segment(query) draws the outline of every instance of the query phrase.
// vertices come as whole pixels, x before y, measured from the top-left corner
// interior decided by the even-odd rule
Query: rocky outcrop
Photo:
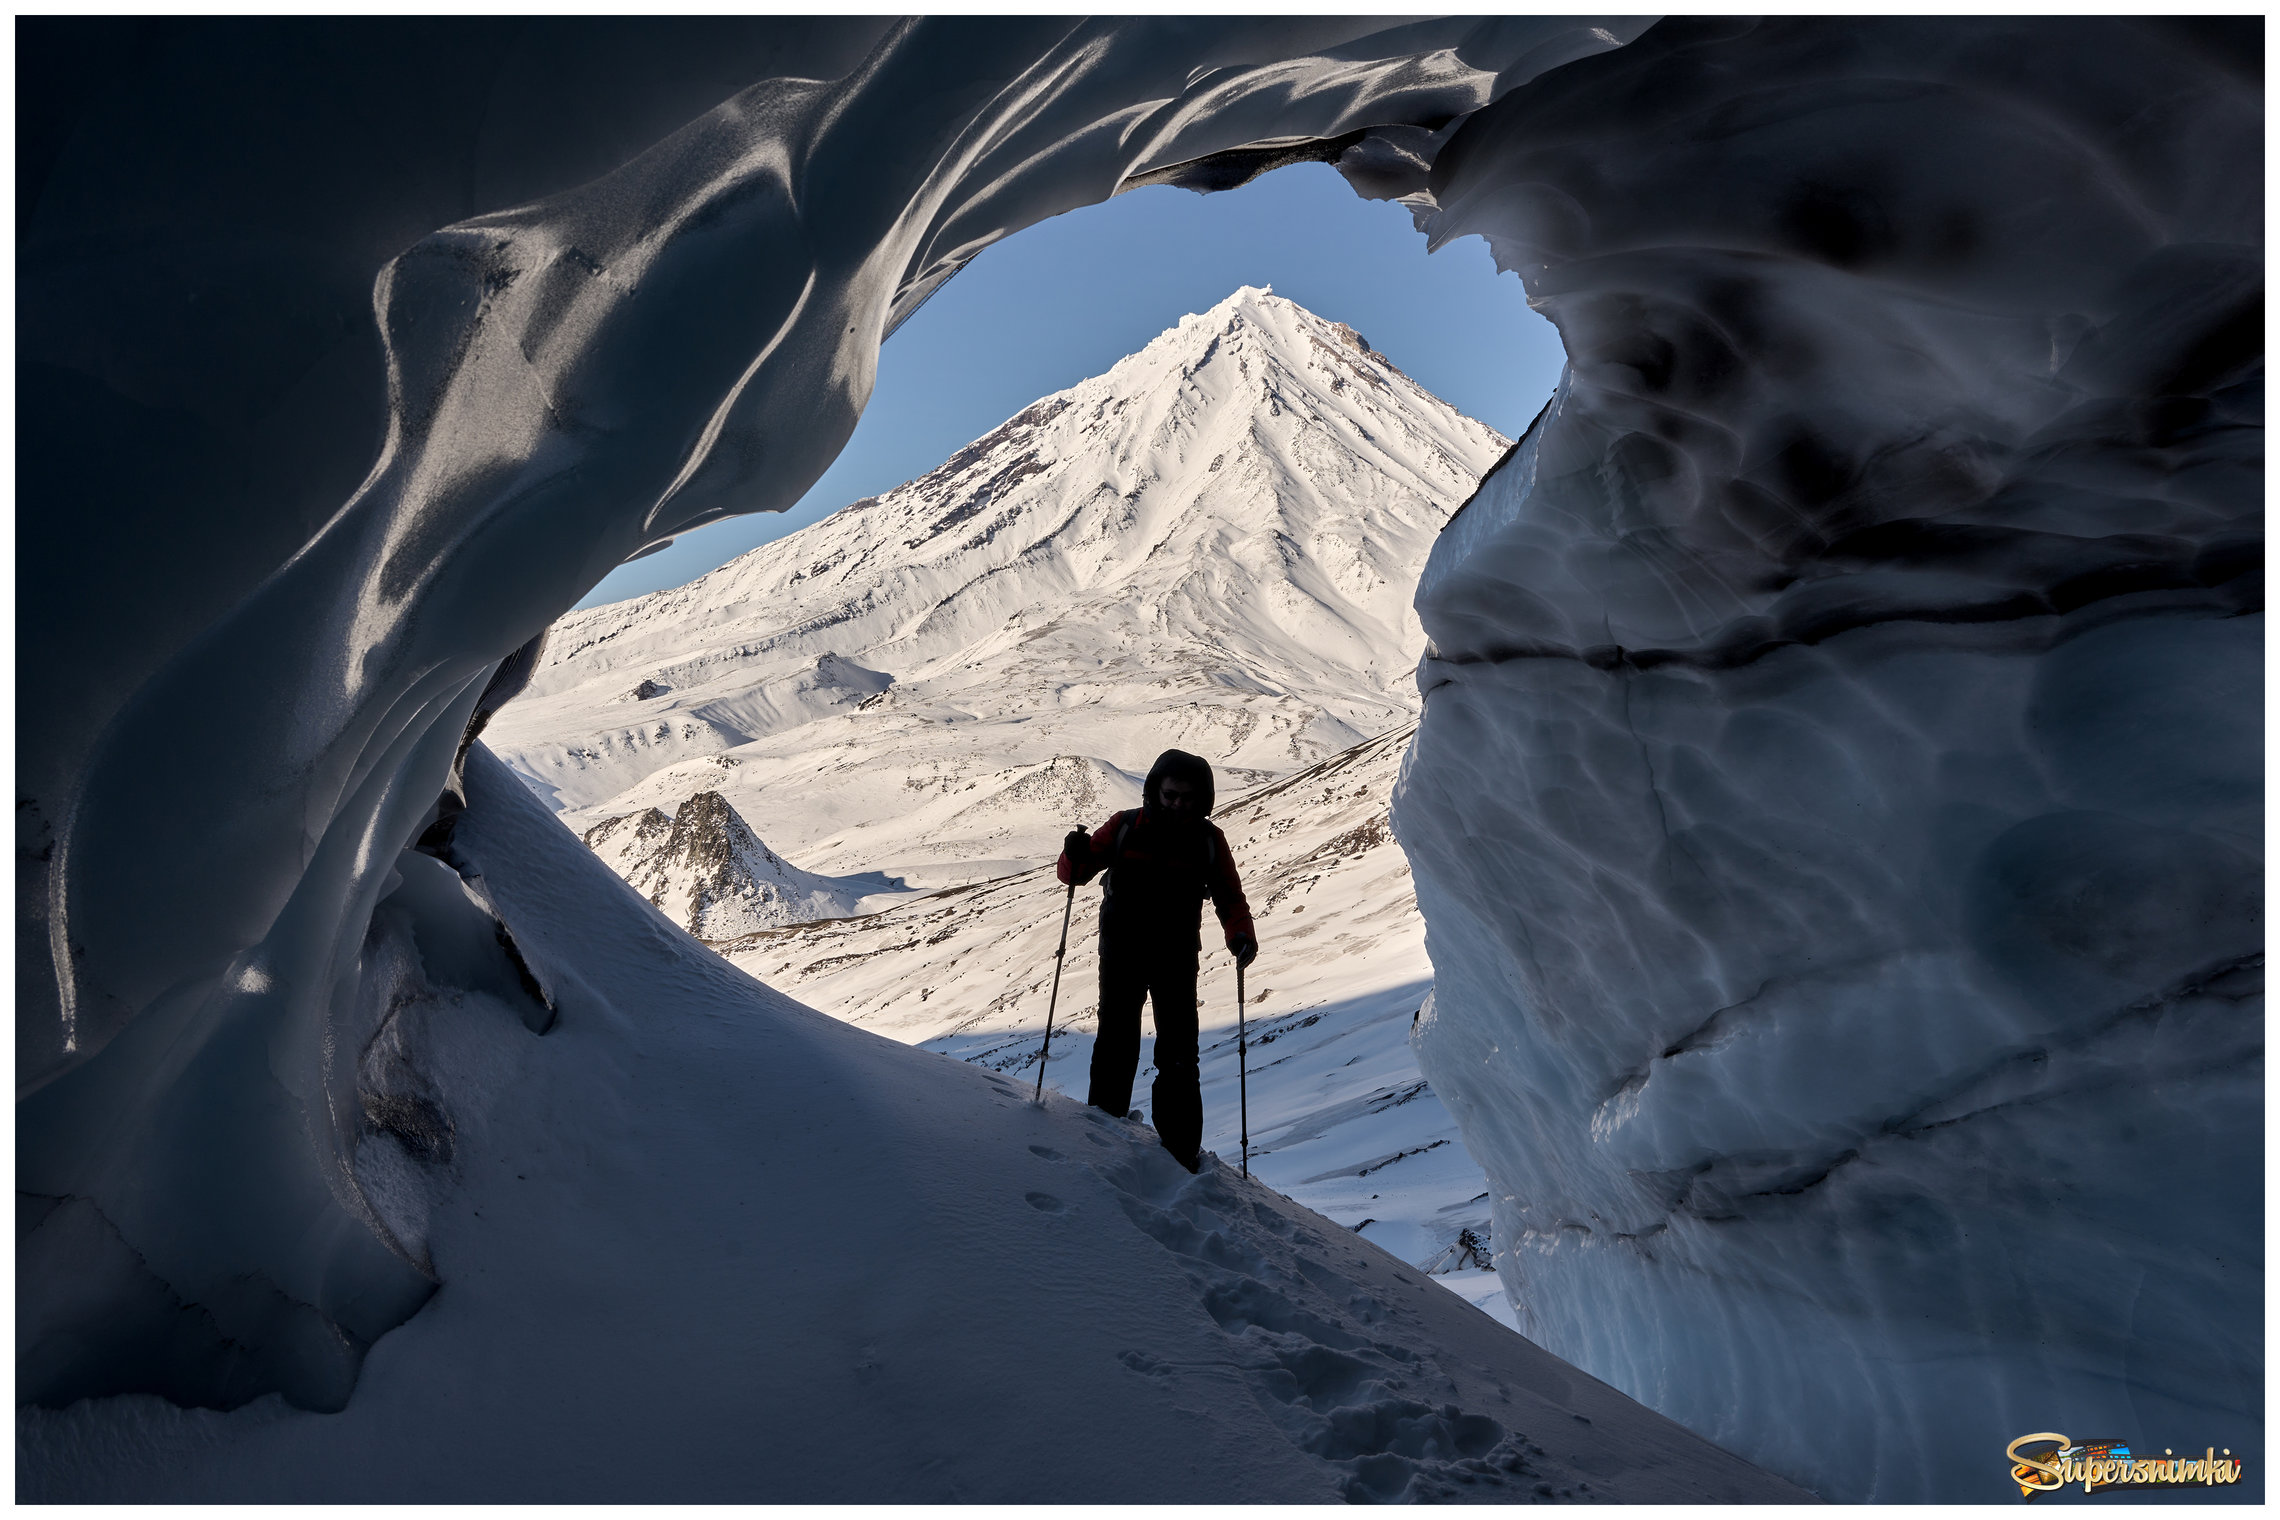
[[[718,791],[701,791],[687,799],[671,817],[656,807],[606,820],[585,832],[583,841],[670,918],[702,940],[727,940],[763,929],[850,913],[866,889],[847,879],[819,876],[797,869],[771,850]]]

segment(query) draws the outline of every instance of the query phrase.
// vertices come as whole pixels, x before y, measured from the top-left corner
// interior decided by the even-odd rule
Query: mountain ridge
[[[830,875],[881,869],[925,886],[995,874],[1043,859],[1067,820],[893,838],[908,808],[851,778],[867,765],[961,787],[1069,755],[1136,777],[1166,745],[1210,754],[1237,787],[1291,773],[1416,715],[1412,669],[1423,642],[1407,594],[1434,533],[1506,441],[1419,387],[1352,329],[1247,286],[1204,313],[1191,314],[1106,371],[1029,404],[922,476],[747,553],[685,586],[565,616],[530,687],[486,735],[500,756],[576,827],[719,788],[802,868]]]

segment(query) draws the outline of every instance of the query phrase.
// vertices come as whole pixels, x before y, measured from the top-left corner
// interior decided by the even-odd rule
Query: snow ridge
[[[1777,1502],[1807,1497],[1478,1316],[1372,1243],[1212,1161],[1191,1177],[1140,1127],[971,1065],[928,1058],[801,1007],[710,956],[579,845],[477,743],[458,843],[540,979],[563,994],[562,1024],[541,1040],[516,1011],[514,977],[496,940],[470,934],[463,963],[417,976],[399,1057],[451,1114],[453,1143],[398,1155],[391,1175],[450,1289],[387,1339],[343,1410],[320,1414],[266,1398],[229,1413],[134,1396],[22,1412],[18,1480],[27,1500],[467,1502],[1306,1502],[1407,1499]],[[474,910],[439,862],[405,859],[430,886],[382,926],[410,966]]]
[[[1248,1107],[1252,1176],[1416,1267],[1508,1325],[1513,1313],[1486,1259],[1491,1226],[1485,1180],[1441,1098],[1421,1079],[1409,1044],[1413,1019],[1432,982],[1408,864],[1386,825],[1390,799],[1413,729],[1408,724],[1229,802],[1216,813],[1246,886],[1263,948],[1248,980]],[[760,981],[858,1026],[1031,1083],[1040,1057],[1065,891],[1045,866],[906,899],[860,917],[785,925],[714,947]],[[1044,1086],[1082,1102],[1097,1025],[1097,891],[1082,891],[1075,901]],[[1233,970],[1216,948],[1205,955],[1199,982],[1206,1148],[1237,1157],[1242,1111]],[[1072,769],[1066,762],[1031,773],[1038,781]],[[1153,1045],[1144,1033],[1141,1093]],[[1479,1250],[1457,1250],[1468,1234]]]

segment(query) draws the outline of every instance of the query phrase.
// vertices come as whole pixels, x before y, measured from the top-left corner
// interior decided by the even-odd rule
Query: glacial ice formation
[[[1687,21],[1508,96],[1466,123],[1434,167],[1435,237],[1481,231],[1563,333],[1571,369],[1547,411],[1442,536],[1421,583],[1426,716],[1395,811],[1416,871],[1437,983],[1419,1053],[1496,1185],[1497,1258],[1527,1334],[1664,1411],[1831,1497],[1899,1501],[2001,1497],[2001,1446],[2029,1429],[2118,1432],[2155,1447],[2261,1449],[2261,121],[2255,41],[2126,23]]]
[[[1564,331],[1572,369],[1553,407],[1448,531],[1420,590],[1428,706],[1398,816],[1429,922],[1439,990],[1423,1054],[1501,1192],[1494,1235],[1515,1300],[1553,1352],[1830,1497],[1989,1496],[2003,1441],[2033,1428],[2261,1448],[2260,852],[2261,28],[2254,21],[1023,19],[931,21],[27,21],[20,33],[20,661],[66,699],[20,725],[19,1397],[49,1405],[106,1392],[341,1409],[366,1354],[447,1276],[410,1179],[454,1143],[453,1091],[391,1042],[439,966],[538,1029],[582,994],[527,958],[472,856],[416,853],[492,672],[620,561],[709,519],[794,502],[849,434],[892,326],[997,237],[1142,182],[1220,189],[1294,158],[1332,158],[1365,194],[1402,199],[1434,239],[1482,233]],[[576,1112],[523,1102],[519,1121],[575,1128]]]
[[[24,746],[27,934],[51,948],[52,977],[30,976],[20,1024],[19,1189],[36,1201],[22,1256],[22,1394],[42,1402],[138,1388],[223,1405],[272,1389],[316,1409],[344,1402],[366,1349],[433,1291],[422,1253],[389,1230],[354,1162],[366,1123],[357,1063],[390,1003],[368,936],[404,845],[427,830],[489,676],[619,562],[708,519],[795,502],[853,430],[886,332],[980,249],[1017,228],[1140,182],[1224,183],[1383,123],[1444,123],[1520,80],[1633,35],[1628,22],[996,18],[902,22],[690,24],[184,23],[34,29],[21,278],[27,562],[54,561],[25,603],[26,659],[71,684],[76,705]],[[64,546],[94,513],[115,513],[127,550],[105,557]],[[380,368],[353,305],[369,287]]]

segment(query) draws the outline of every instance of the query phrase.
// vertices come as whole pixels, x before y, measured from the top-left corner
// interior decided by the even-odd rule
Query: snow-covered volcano
[[[1072,821],[1130,803],[1152,756],[1173,744],[1214,758],[1226,789],[1292,772],[1415,717],[1414,662],[1424,643],[1409,597],[1435,532],[1507,443],[1412,381],[1354,330],[1248,286],[1092,379],[1038,401],[925,476],[750,553],[685,586],[562,618],[531,689],[489,727],[486,742],[577,827],[719,791],[778,848],[812,872],[888,871],[932,887],[1034,865]]]
[[[537,688],[486,730],[487,740],[585,831],[587,842],[652,902],[762,981],[861,1026],[1029,1079],[1039,1055],[1061,891],[1043,868],[1067,828],[1137,804],[1149,760],[1174,743],[1219,765],[1222,817],[1262,929],[1263,956],[1251,981],[1257,1175],[1423,1268],[1466,1230],[1487,1236],[1486,1182],[1415,1063],[1406,1036],[1431,980],[1408,870],[1384,823],[1418,704],[1411,672],[1423,645],[1409,594],[1440,525],[1504,442],[1417,386],[1350,328],[1248,287],[1090,381],[1040,401],[919,480],[746,556],[687,587],[565,618]],[[727,810],[818,870],[896,872],[937,891],[863,918],[826,888],[883,879],[809,876],[771,854],[752,880],[798,875],[804,888],[723,887],[667,831]],[[1206,1115],[1211,1145],[1237,1155],[1241,1109],[1231,972],[1212,955],[1204,999]],[[1073,930],[1051,1085],[1082,1100],[1095,1010],[1094,893]],[[1476,1271],[1457,1286],[1492,1313],[1510,1315],[1491,1275]],[[706,860],[747,857],[756,842],[701,849]],[[599,804],[579,800],[655,766]],[[689,759],[748,731],[761,737]]]
[[[24,28],[22,281],[24,638],[40,704],[19,733],[18,1387],[21,1497],[82,1500],[1221,1500],[1535,1494],[1757,1499],[1762,1485],[1677,1484],[1595,1374],[1839,1499],[2009,1499],[2001,1442],[2048,1425],[2167,1450],[2263,1450],[2263,30],[2257,17],[1308,18],[763,18],[327,26]],[[1480,233],[1560,328],[1573,364],[1538,434],[1442,538],[1423,595],[1436,682],[1395,810],[1429,913],[1436,989],[1420,1042],[1473,1151],[1496,1175],[1495,1246],[1558,1365],[1420,1284],[1372,1243],[1212,1175],[1176,1177],[1130,1133],[793,1007],[705,953],[583,849],[467,736],[489,684],[606,570],[663,537],[805,492],[864,409],[878,339],[998,237],[1143,184],[1215,189],[1307,155],[1410,207],[1435,243]],[[467,783],[451,864],[417,849],[446,781]],[[820,656],[767,700],[838,701]]]

